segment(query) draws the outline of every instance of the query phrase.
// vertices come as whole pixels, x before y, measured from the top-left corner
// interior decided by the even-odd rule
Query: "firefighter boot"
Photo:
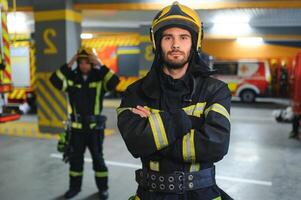
[[[75,196],[81,191],[82,177],[83,176],[70,176],[70,184],[69,189],[64,195],[65,199],[69,199],[74,197]]]
[[[95,177],[96,184],[99,191],[99,199],[102,200],[107,200],[109,195],[108,192],[108,177]]]

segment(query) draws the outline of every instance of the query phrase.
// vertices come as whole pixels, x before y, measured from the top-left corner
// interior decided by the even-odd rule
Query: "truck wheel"
[[[255,102],[256,97],[256,93],[254,91],[250,90],[245,90],[241,92],[240,97],[242,102],[247,103],[251,103]]]

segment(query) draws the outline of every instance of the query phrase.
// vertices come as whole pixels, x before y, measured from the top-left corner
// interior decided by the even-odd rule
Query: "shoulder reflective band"
[[[81,176],[84,174],[81,172],[71,171],[70,170],[69,175],[75,177]]]
[[[225,107],[220,104],[216,103],[215,103],[209,107],[205,110],[205,116],[206,118],[208,114],[211,110],[212,111],[216,112],[222,115],[228,119],[230,122],[230,115],[226,109],[225,108]]]
[[[100,80],[97,84],[96,90],[95,101],[95,106],[94,113],[95,115],[99,115],[100,113],[100,102],[101,86],[102,82]]]
[[[95,177],[99,178],[108,177],[108,171],[96,171],[95,173]]]
[[[104,88],[107,92],[107,84],[110,79],[111,79],[114,74],[111,70],[109,71],[108,71],[104,78]]]
[[[206,102],[200,102],[194,105],[191,105],[187,107],[182,108],[188,116],[189,115],[199,117],[203,114],[205,106],[206,106]]]
[[[73,128],[78,129],[82,129],[82,124],[81,123],[73,122],[71,124],[72,129]]]
[[[168,145],[168,142],[165,130],[161,117],[159,113],[153,113],[155,114],[150,114],[150,116],[148,118],[152,131],[156,146],[159,151],[161,149]]]
[[[127,110],[130,110],[130,112],[132,108],[130,107],[126,107],[120,108],[120,107],[116,109],[117,113],[117,115],[119,115],[123,112]]]
[[[159,162],[157,161],[150,161],[150,168],[152,171],[156,171],[159,172]]]
[[[190,172],[195,172],[200,171],[200,164],[198,163],[192,163],[190,167]]]
[[[190,133],[187,134],[183,137],[182,144],[183,160],[186,161],[191,162],[195,162],[195,153],[194,138],[195,130],[193,129],[191,129]]]

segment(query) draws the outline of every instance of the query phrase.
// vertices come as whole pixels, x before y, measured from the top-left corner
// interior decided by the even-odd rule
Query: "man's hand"
[[[132,108],[132,109],[131,111],[136,114],[143,118],[146,118],[151,114],[150,111],[145,108],[141,106],[137,106],[136,108]]]
[[[94,54],[90,54],[89,57],[90,62],[93,63],[94,67],[99,67],[103,65],[100,59],[93,53]]]
[[[67,65],[69,69],[70,67],[70,70],[72,66],[76,61],[78,57],[78,56],[79,55],[75,54],[70,61],[69,61]]]

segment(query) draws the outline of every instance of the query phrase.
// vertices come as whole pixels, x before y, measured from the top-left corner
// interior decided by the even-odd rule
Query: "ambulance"
[[[221,80],[227,83],[230,90],[233,96],[239,97],[242,102],[250,103],[255,102],[257,97],[265,96],[269,95],[271,88],[271,76],[269,64],[267,61],[249,60],[230,61],[228,60],[220,60],[214,61],[213,68],[217,71],[216,78]]]

